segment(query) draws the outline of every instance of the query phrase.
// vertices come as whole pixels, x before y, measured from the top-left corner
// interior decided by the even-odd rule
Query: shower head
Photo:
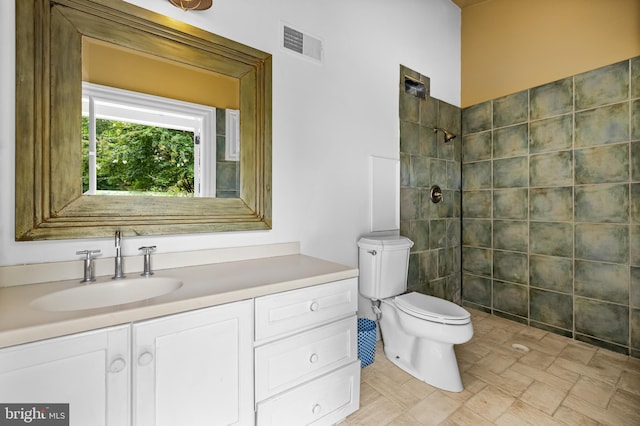
[[[444,135],[444,142],[446,143],[450,141],[455,138],[456,138],[457,135],[454,134],[443,128],[434,128],[434,133],[437,133],[438,131],[442,131]]]

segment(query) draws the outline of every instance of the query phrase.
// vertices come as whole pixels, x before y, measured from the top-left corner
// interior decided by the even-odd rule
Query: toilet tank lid
[[[382,236],[377,238],[363,237],[358,241],[358,245],[360,248],[381,250],[395,250],[411,248],[414,243],[409,238],[402,236]]]

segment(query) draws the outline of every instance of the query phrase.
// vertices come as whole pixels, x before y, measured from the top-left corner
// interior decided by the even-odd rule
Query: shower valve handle
[[[442,201],[443,199],[443,194],[441,188],[437,185],[433,185],[430,189],[430,198],[433,203],[438,203]]]

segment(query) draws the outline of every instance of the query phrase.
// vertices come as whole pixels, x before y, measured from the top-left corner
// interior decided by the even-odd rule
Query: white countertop
[[[67,312],[49,312],[36,309],[30,306],[31,302],[41,296],[71,287],[111,282],[111,276],[98,277],[95,283],[81,284],[78,279],[37,284],[0,288],[0,348],[135,321],[207,307],[359,276],[359,269],[299,254],[289,255],[195,266],[156,271],[154,277],[173,277],[183,282],[183,286],[174,292],[147,300],[109,307]],[[134,272],[128,278],[140,275]]]

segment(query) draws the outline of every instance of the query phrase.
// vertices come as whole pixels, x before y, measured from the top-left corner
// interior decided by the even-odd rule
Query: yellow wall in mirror
[[[145,54],[84,36],[82,58],[82,75],[83,81],[175,99],[220,108],[239,109],[239,80],[235,78]]]
[[[640,0],[488,0],[462,9],[462,63],[461,106],[464,107],[554,81],[640,55]]]

